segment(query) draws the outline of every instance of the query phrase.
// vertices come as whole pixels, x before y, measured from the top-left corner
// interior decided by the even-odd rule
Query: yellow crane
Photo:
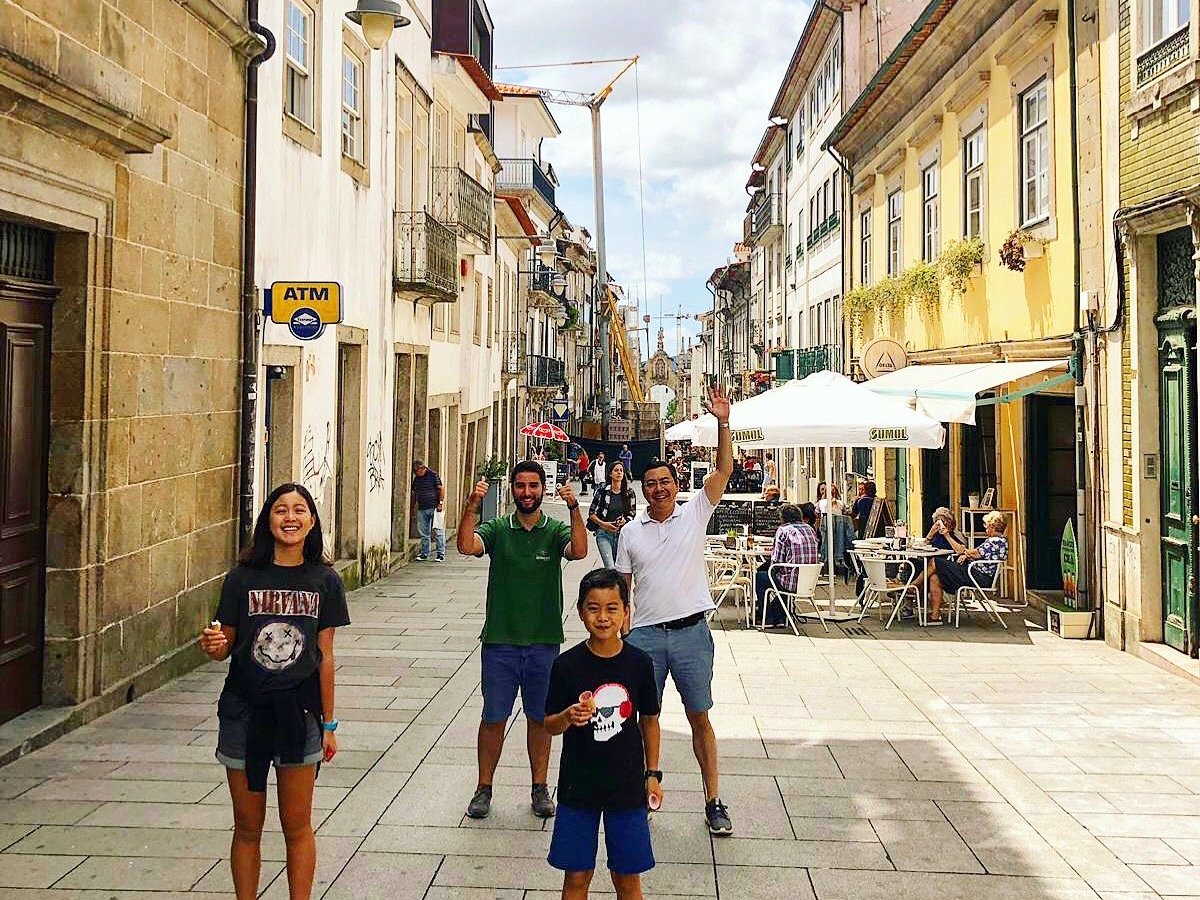
[[[627,329],[615,295],[606,283],[604,288],[607,298],[607,316],[612,325],[612,339],[626,379],[631,399],[639,404],[645,402],[640,373],[637,368],[629,345]]]

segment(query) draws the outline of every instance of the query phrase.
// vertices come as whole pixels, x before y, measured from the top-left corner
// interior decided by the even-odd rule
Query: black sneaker
[[[489,785],[479,785],[465,812],[467,816],[474,819],[483,819],[488,817],[490,813],[492,794],[492,787]]]
[[[533,784],[531,791],[531,806],[535,815],[541,818],[550,818],[556,815],[556,807],[550,796],[547,784]]]
[[[705,817],[711,835],[726,836],[733,834],[733,827],[727,807],[718,797],[705,803]]]

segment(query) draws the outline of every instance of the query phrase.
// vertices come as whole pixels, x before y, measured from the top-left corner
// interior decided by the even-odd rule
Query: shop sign
[[[907,428],[903,427],[894,427],[890,428],[871,428],[868,433],[868,441],[873,444],[880,443],[907,443],[909,439]]]
[[[322,335],[327,325],[340,323],[342,319],[342,297],[340,284],[335,282],[274,282],[266,292],[265,313],[269,320],[277,324],[286,325],[293,336],[300,340],[314,340]]]
[[[906,351],[901,343],[891,338],[876,338],[866,344],[860,354],[860,366],[865,375],[869,378],[875,378],[906,367],[908,363]]]
[[[1061,570],[1065,604],[1071,608],[1078,608],[1078,592],[1077,588],[1078,568],[1078,559],[1076,538],[1073,526],[1073,520],[1069,518],[1064,528],[1060,551],[1060,566]]]
[[[764,439],[762,429],[739,429],[741,430],[732,431],[731,436],[732,443],[743,443],[762,442]]]

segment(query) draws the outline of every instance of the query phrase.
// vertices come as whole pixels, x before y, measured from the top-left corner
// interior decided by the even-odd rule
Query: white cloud
[[[715,0],[606,0],[490,0],[496,27],[496,61],[499,66],[641,55],[641,64],[618,83],[601,114],[604,142],[609,271],[642,294],[642,272],[639,197],[638,111],[640,115],[648,282],[644,293],[654,300],[664,293],[666,307],[705,308],[711,302],[704,283],[709,273],[730,256],[732,244],[740,239],[746,199],[743,187],[773,99],[809,9],[806,0],[757,0],[755,4],[733,5]],[[554,106],[563,134],[545,148],[563,182],[560,202],[573,221],[592,222],[590,121],[586,109]],[[498,79],[589,92],[599,89],[620,67],[612,65],[498,72]]]

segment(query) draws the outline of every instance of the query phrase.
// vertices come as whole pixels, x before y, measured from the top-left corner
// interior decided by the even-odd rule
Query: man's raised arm
[[[477,519],[480,505],[489,488],[488,482],[481,480],[474,487],[467,499],[458,525],[456,543],[459,554],[474,556],[482,556],[486,549],[482,540],[476,532]]]
[[[729,425],[730,403],[720,386],[714,384],[709,390],[709,398],[706,408],[717,420],[718,445],[716,467],[705,479],[704,490],[710,502],[715,505],[719,503],[726,489],[733,470],[732,439]]]

